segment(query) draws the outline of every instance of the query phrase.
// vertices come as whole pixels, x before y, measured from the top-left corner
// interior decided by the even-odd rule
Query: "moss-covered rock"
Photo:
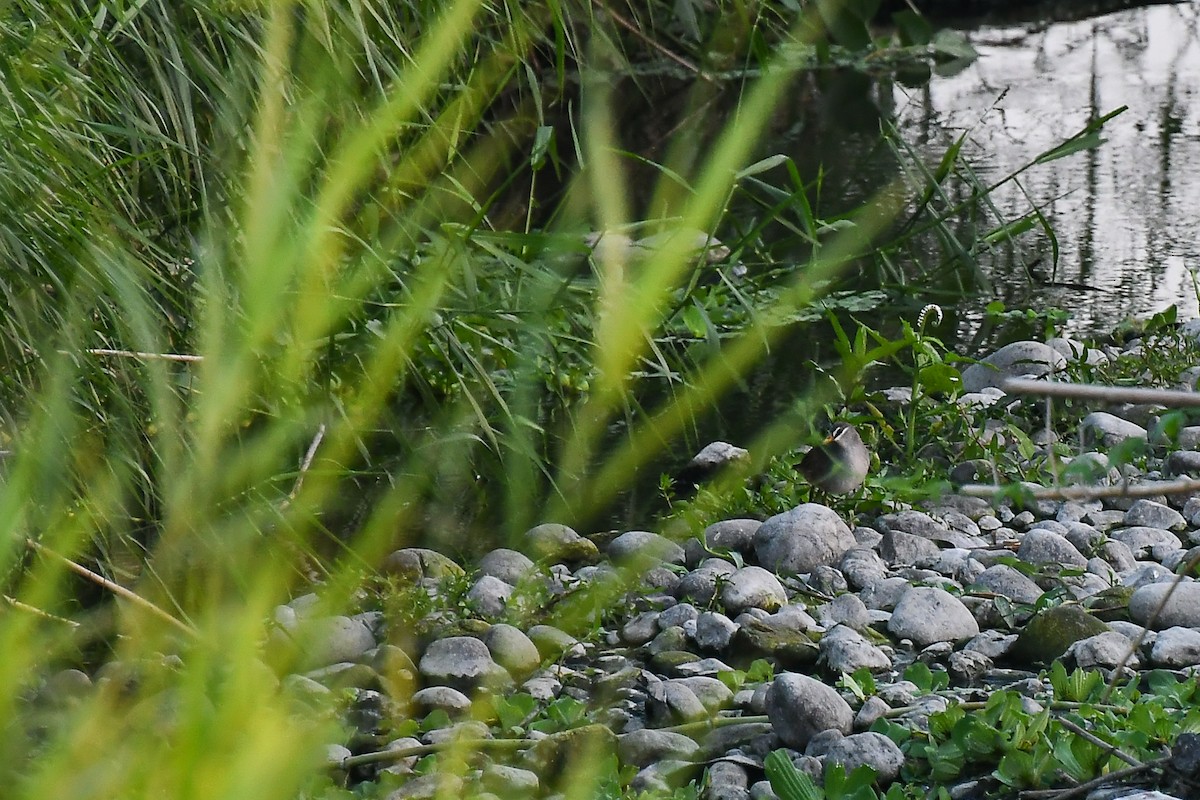
[[[1009,654],[1010,659],[1023,663],[1049,663],[1062,655],[1074,642],[1109,630],[1109,626],[1089,613],[1082,607],[1076,604],[1065,604],[1043,610],[1034,616],[1023,629]]]

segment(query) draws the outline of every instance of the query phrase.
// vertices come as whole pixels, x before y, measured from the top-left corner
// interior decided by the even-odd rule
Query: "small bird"
[[[870,463],[870,453],[855,428],[848,423],[839,422],[833,428],[829,436],[820,444],[812,448],[799,463],[798,469],[811,486],[831,494],[844,494],[854,491],[864,482]]]

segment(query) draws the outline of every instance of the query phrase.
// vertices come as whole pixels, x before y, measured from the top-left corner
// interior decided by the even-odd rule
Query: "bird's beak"
[[[831,433],[823,440],[822,445],[828,445],[834,442],[835,437]]]

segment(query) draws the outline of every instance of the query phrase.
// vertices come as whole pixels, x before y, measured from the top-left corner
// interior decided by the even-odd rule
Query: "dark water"
[[[1060,283],[1090,287],[1031,285],[1010,262],[997,261],[990,276],[998,294],[1016,305],[1064,308],[1074,315],[1068,329],[1077,334],[1103,334],[1119,319],[1144,317],[1177,303],[1184,319],[1198,316],[1194,271],[1200,267],[1200,31],[1200,5],[1187,3],[1134,9],[1082,21],[985,27],[969,32],[980,58],[959,74],[935,78],[919,89],[893,89],[897,123],[907,140],[934,155],[964,131],[969,135],[963,154],[985,180],[998,178],[1083,128],[1090,120],[1126,105],[1129,110],[1106,125],[1104,146],[1032,169],[1021,177],[1021,187],[999,192],[995,200],[1001,212],[1016,218],[1037,203],[1052,225],[1061,253],[1054,271],[1048,236],[1028,238],[1015,259],[1040,259],[1043,275]],[[967,328],[975,322],[970,315],[959,323]]]
[[[920,276],[946,255],[931,238],[929,251],[912,253],[909,286],[900,304],[862,316],[866,323],[893,334],[901,317],[914,323],[921,303],[934,300],[946,307],[946,321],[935,332],[952,350],[976,356],[1010,339],[1039,336],[1035,326],[997,325],[985,318],[984,306],[998,298],[1011,308],[1068,310],[1067,333],[1083,336],[1104,335],[1121,320],[1146,317],[1176,303],[1183,319],[1199,316],[1194,274],[1200,260],[1200,5],[1187,3],[1133,9],[1083,20],[1059,22],[1048,20],[976,27],[966,31],[980,58],[965,68],[908,85],[898,76],[867,76],[853,71],[801,75],[775,114],[760,155],[789,154],[807,178],[824,172],[819,208],[826,216],[856,207],[894,179],[905,163],[880,143],[880,127],[892,126],[914,154],[932,167],[964,132],[963,160],[983,183],[995,182],[1084,128],[1090,121],[1126,105],[1128,109],[1105,126],[1103,146],[1030,169],[991,197],[1000,218],[1011,220],[1040,208],[1057,238],[1057,262],[1050,237],[1038,230],[978,255],[976,291],[953,295],[953,287]],[[746,445],[766,421],[788,413],[813,381],[812,363],[832,364],[830,332],[819,325],[805,327],[775,349],[747,381],[746,390],[729,397],[664,458],[644,471],[613,523],[634,523],[653,511],[657,476],[682,464],[698,447],[715,438]],[[694,122],[684,115],[681,92],[632,106],[626,136],[647,144],[652,158],[657,135]],[[972,242],[973,225],[996,223],[994,219],[956,222],[963,241]],[[719,115],[730,99],[717,91],[704,110]],[[771,243],[786,258],[787,236]]]

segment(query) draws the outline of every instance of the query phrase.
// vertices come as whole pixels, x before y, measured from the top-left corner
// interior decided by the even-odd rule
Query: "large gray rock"
[[[964,392],[980,392],[987,388],[1000,387],[1004,380],[1010,377],[1039,377],[1063,369],[1066,365],[1066,359],[1060,352],[1042,342],[1022,341],[1009,344],[962,371],[962,387]]]
[[[1139,656],[1130,639],[1116,630],[1111,630],[1077,641],[1068,648],[1067,655],[1073,658],[1078,667],[1087,670],[1100,668],[1111,669],[1123,665],[1133,669],[1139,669],[1141,665]]]
[[[659,563],[684,564],[684,551],[681,546],[659,534],[647,531],[627,531],[614,538],[607,548],[607,554],[614,563],[646,566]]]
[[[423,548],[405,548],[393,552],[383,560],[382,571],[386,574],[398,577],[406,581],[415,582],[424,580],[437,581],[447,578],[462,576],[465,570],[451,559],[435,551]]]
[[[479,570],[481,574],[494,577],[508,584],[515,586],[523,580],[534,573],[536,569],[532,560],[518,551],[505,548],[497,548],[486,554],[479,563]]]
[[[541,657],[537,648],[525,633],[515,626],[501,623],[493,625],[481,638],[494,661],[504,668],[515,678],[522,679],[532,674],[541,665]]]
[[[700,748],[696,742],[683,734],[646,728],[617,736],[617,753],[622,763],[643,767],[665,759],[690,760]]]
[[[581,536],[568,526],[556,523],[546,523],[534,527],[525,533],[523,539],[523,550],[535,559],[550,562],[565,562],[571,564],[592,564],[599,558],[599,550],[593,542]]]
[[[1134,501],[1125,514],[1124,525],[1131,527],[1141,526],[1164,529],[1177,532],[1187,529],[1187,522],[1181,513],[1170,507],[1145,498]]]
[[[512,679],[506,670],[494,661],[486,645],[477,638],[458,636],[438,640],[430,644],[421,658],[418,667],[420,674],[431,684],[451,686],[467,693],[483,687],[495,690],[506,688],[512,684]]]
[[[834,510],[818,504],[806,503],[765,521],[754,533],[754,546],[759,563],[768,569],[783,574],[807,573],[820,565],[835,565],[847,551],[858,545],[849,528]]]
[[[936,642],[955,642],[964,641],[979,633],[979,626],[973,615],[960,600],[942,589],[931,587],[913,587],[904,593],[897,604],[888,623],[889,632],[899,638],[910,639],[920,649]]]
[[[1200,632],[1193,628],[1176,626],[1161,630],[1155,638],[1150,654],[1150,659],[1155,665],[1170,668],[1182,668],[1200,664]]]
[[[513,595],[514,587],[495,577],[488,575],[481,575],[471,587],[467,593],[466,598],[472,607],[486,618],[496,618],[504,614],[509,598]]]
[[[892,740],[882,733],[866,732],[847,736],[836,741],[825,752],[824,769],[826,773],[835,765],[842,765],[848,774],[858,767],[864,765],[870,766],[875,772],[877,784],[881,786],[887,786],[897,778],[905,760],[904,754]]]
[[[766,709],[767,715],[781,741],[790,748],[803,751],[813,737],[827,730],[835,730],[849,734],[853,720],[853,712],[849,706],[834,689],[822,682],[802,674],[785,673],[776,677],[766,694]]]
[[[922,537],[935,542],[961,548],[980,548],[989,546],[989,542],[979,535],[978,526],[974,526],[971,530],[965,531],[940,522],[924,512],[910,509],[883,515],[876,520],[876,526],[882,533],[899,532]]]
[[[1107,447],[1112,447],[1127,439],[1146,439],[1148,434],[1145,428],[1107,412],[1092,412],[1085,417],[1080,426],[1080,430],[1086,444],[1097,442]]]
[[[831,674],[852,673],[862,667],[874,672],[892,669],[892,662],[888,655],[869,641],[864,636],[848,626],[838,624],[823,636],[819,644],[819,663],[823,664]]]
[[[1017,552],[1017,557],[1028,563],[1042,565],[1053,564],[1081,568],[1086,567],[1087,558],[1063,536],[1042,528],[1034,528],[1026,533]]]
[[[693,638],[697,646],[702,650],[717,652],[725,650],[731,642],[738,629],[738,625],[725,615],[718,612],[703,612],[697,618],[695,631]]]
[[[706,546],[711,549],[726,549],[746,554],[751,552],[754,534],[761,525],[760,521],[752,519],[732,519],[714,523],[706,528],[703,535]]]
[[[1164,547],[1168,549],[1176,549],[1181,547],[1181,541],[1175,534],[1166,529],[1153,527],[1138,526],[1111,530],[1108,534],[1112,539],[1128,546],[1136,558],[1144,558],[1151,554],[1156,547]]]
[[[1014,602],[1033,604],[1042,596],[1042,589],[1030,578],[1014,568],[1005,564],[997,564],[988,568],[975,579],[975,584],[986,590],[1003,596]]]
[[[1129,602],[1129,619],[1138,624],[1158,631],[1177,626],[1183,627],[1200,628],[1200,583],[1189,581],[1180,582],[1172,591],[1174,580],[1141,586],[1135,591]],[[1155,615],[1161,604],[1161,610]]]
[[[748,566],[738,570],[727,577],[721,589],[721,601],[727,613],[734,616],[750,608],[758,608],[773,612],[788,602],[786,592],[777,578],[770,572],[758,566]]]
[[[305,620],[295,628],[295,636],[303,654],[301,662],[304,669],[313,669],[343,662],[355,661],[376,646],[375,638],[368,626],[360,619],[343,616],[330,616]]]

